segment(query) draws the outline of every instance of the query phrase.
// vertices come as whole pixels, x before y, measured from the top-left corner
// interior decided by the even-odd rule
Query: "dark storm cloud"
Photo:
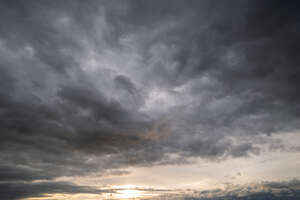
[[[261,149],[286,150],[297,148],[288,146],[273,138],[274,133],[284,138],[283,132],[299,130],[300,103],[299,39],[300,18],[297,9],[299,2],[265,1],[163,1],[100,1],[39,1],[2,1],[0,7],[0,92],[1,170],[0,179],[6,181],[51,179],[62,176],[82,175],[92,172],[103,173],[107,170],[133,165],[147,165],[185,162],[190,157],[200,157],[210,159],[221,159],[230,157],[240,157],[259,154]],[[180,155],[177,160],[171,159],[172,152]]]
[[[27,181],[41,179],[48,179],[48,177],[46,176],[44,171],[28,169],[20,167],[6,166],[0,166],[0,180],[3,181],[11,181],[22,180]]]
[[[116,86],[125,90],[132,94],[134,94],[136,91],[136,89],[134,85],[128,77],[120,75],[119,75],[115,77]]]
[[[50,182],[30,183],[26,183],[18,182],[14,183],[8,182],[1,182],[0,185],[0,197],[3,199],[9,199],[13,200],[22,198],[31,197],[44,197],[48,196],[43,194],[45,193],[50,194],[56,193],[71,194],[84,193],[95,194],[99,194],[103,192],[112,192],[114,191],[103,190],[99,190],[95,188],[89,187],[79,186],[66,182]]]

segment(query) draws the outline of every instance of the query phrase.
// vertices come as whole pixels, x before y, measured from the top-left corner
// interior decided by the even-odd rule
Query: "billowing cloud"
[[[189,158],[201,158],[213,161],[241,157],[256,156],[267,151],[297,151],[300,147],[285,143],[286,132],[299,132],[300,116],[299,91],[300,81],[299,36],[300,16],[297,9],[299,3],[275,1],[166,1],[162,2],[154,1],[39,1],[2,1],[0,5],[0,68],[0,180],[15,184],[24,181],[30,186],[38,187],[31,181],[42,180],[50,181],[63,176],[78,176],[93,173],[104,174],[123,167],[188,163]],[[1,182],[1,188],[10,186]]]

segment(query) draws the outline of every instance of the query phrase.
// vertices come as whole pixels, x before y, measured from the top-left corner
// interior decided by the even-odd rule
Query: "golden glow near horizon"
[[[141,197],[143,196],[143,192],[138,190],[132,189],[124,189],[126,190],[122,190],[118,191],[118,193],[114,195],[117,198],[123,199],[134,198]]]
[[[130,185],[126,184],[128,185],[114,186],[110,187],[116,192],[104,195],[111,199],[139,199],[145,197],[149,197],[156,196],[156,194],[153,194],[149,192],[144,188],[140,187],[137,185]]]
[[[25,198],[21,200],[80,200],[84,199],[93,200],[105,199],[106,200],[126,200],[128,199],[133,200],[142,199],[146,197],[154,197],[159,195],[149,192],[147,192],[146,189],[135,185],[124,185],[122,186],[113,186],[109,188],[113,190],[113,192],[110,192],[98,194],[83,194],[85,193],[77,194],[44,194],[44,197]]]

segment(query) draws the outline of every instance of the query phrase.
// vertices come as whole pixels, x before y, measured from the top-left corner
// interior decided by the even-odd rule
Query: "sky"
[[[300,200],[300,27],[299,1],[261,0],[166,0],[162,1],[156,0],[48,0],[42,1],[2,0],[0,4],[0,200],[89,200],[110,199],[161,200]]]

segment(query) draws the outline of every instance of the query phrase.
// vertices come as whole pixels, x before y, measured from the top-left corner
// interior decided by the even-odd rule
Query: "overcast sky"
[[[0,200],[25,200],[114,199],[162,199],[209,200],[213,199],[252,200],[270,199],[291,200],[300,199],[300,18],[298,1],[260,0],[188,0],[119,0],[47,0],[43,1],[3,0],[0,4]]]

